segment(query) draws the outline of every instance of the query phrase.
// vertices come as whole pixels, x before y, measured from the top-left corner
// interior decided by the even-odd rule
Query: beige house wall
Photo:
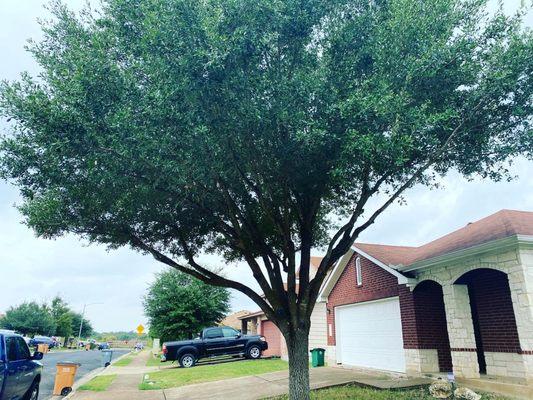
[[[327,344],[327,318],[326,303],[324,302],[316,303],[316,304],[311,316],[311,324],[309,336],[309,349],[318,348],[326,348]]]

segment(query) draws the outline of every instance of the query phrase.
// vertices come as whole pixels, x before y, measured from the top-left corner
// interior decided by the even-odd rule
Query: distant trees
[[[39,304],[33,301],[23,303],[8,309],[4,318],[0,319],[0,328],[13,330],[28,335],[41,335],[67,337],[78,334],[80,323],[82,317],[80,313],[72,311],[68,304],[60,296],[56,296],[49,304],[45,303]],[[82,337],[92,336],[93,328],[89,320],[84,319],[82,330]]]
[[[145,334],[139,336],[136,331],[113,331],[111,332],[103,332],[98,334],[95,338],[99,341],[113,341],[117,340],[122,341],[139,340],[145,340],[149,337]]]
[[[154,337],[159,337],[162,341],[191,338],[204,327],[215,324],[221,320],[229,310],[229,302],[230,294],[227,288],[210,286],[187,274],[172,270],[167,270],[157,275],[157,279],[149,288],[144,300],[145,313],[150,323],[150,334]]]
[[[72,322],[71,327],[72,325],[72,335],[77,336],[79,332],[80,323],[82,318],[82,314],[74,311],[70,311],[69,315],[70,315]],[[88,337],[94,334],[94,330],[90,321],[85,318],[84,317],[82,326],[81,337]]]
[[[56,296],[51,303],[51,313],[56,323],[55,335],[62,337],[69,337],[73,334],[72,318],[71,311],[67,303],[60,297]]]
[[[30,302],[25,302],[17,306],[10,307],[6,312],[5,317],[0,320],[0,327],[6,329],[14,330],[23,334],[30,335],[38,334],[45,335],[51,335],[55,334],[56,327],[56,323],[50,311],[49,307],[45,304],[39,304],[36,302],[32,301]]]

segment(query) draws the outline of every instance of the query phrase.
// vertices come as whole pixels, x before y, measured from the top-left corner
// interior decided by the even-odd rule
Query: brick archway
[[[473,326],[480,374],[484,374],[491,366],[486,357],[488,353],[520,353],[521,349],[507,274],[498,270],[486,268],[482,268],[469,271],[456,280],[455,285],[467,285]]]
[[[448,333],[445,307],[444,303],[442,286],[437,282],[430,280],[421,281],[414,289],[413,294],[414,309],[416,317],[416,326],[419,349],[436,350],[438,359],[438,368],[440,372],[447,372],[452,371],[452,361],[449,337]]]

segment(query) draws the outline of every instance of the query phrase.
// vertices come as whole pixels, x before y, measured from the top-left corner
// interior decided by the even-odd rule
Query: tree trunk
[[[309,400],[309,392],[310,388],[309,381],[309,367],[308,344],[308,337],[309,331],[297,329],[289,333],[286,338],[289,360],[289,400]]]

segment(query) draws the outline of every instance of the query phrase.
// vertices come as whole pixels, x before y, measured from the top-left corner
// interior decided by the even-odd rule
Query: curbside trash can
[[[56,373],[54,387],[53,391],[53,395],[57,395],[66,396],[71,392],[77,370],[80,364],[71,362],[58,362],[56,365]]]
[[[113,350],[108,349],[104,349],[101,351],[102,359],[102,366],[105,367],[109,366],[112,360],[113,352]]]
[[[324,359],[325,349],[321,348],[315,348],[311,350],[310,350],[312,357],[312,366],[315,367],[320,367],[324,366]]]
[[[42,353],[44,354],[48,353],[49,349],[49,345],[47,344],[38,344],[37,347],[37,351]]]

